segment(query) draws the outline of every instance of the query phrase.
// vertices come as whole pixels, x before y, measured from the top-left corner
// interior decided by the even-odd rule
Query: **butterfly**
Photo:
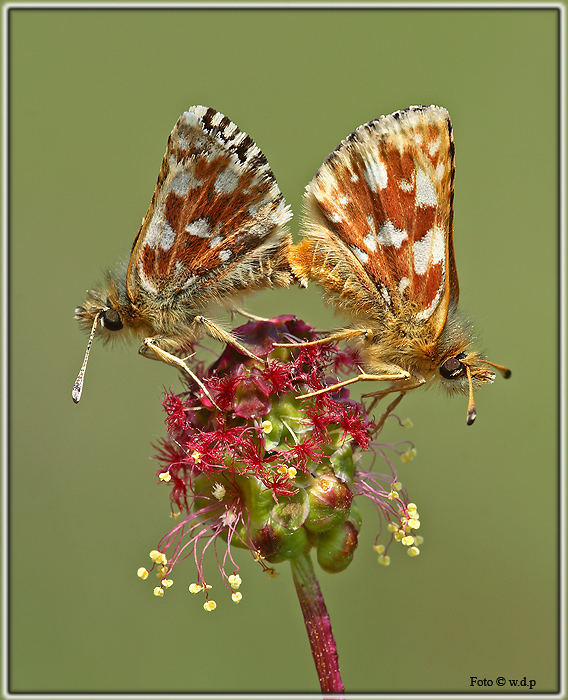
[[[494,381],[493,367],[509,378],[510,370],[487,360],[472,347],[471,327],[458,311],[459,287],[453,244],[454,144],[450,116],[444,108],[435,106],[413,106],[357,127],[329,156],[305,190],[306,226],[304,240],[290,251],[291,270],[305,287],[310,279],[319,283],[336,309],[348,312],[355,320],[350,327],[312,343],[355,339],[365,368],[361,375],[300,397],[312,396],[363,380],[391,382],[386,389],[370,394],[377,401],[392,392],[401,392],[388,408],[383,420],[408,391],[436,381],[450,392],[469,393],[467,425],[475,421],[474,388]]]
[[[292,283],[287,254],[292,241],[284,226],[291,215],[265,157],[253,140],[228,118],[212,108],[193,106],[181,115],[170,134],[153,197],[133,244],[128,264],[108,273],[104,287],[90,290],[84,303],[75,309],[75,318],[90,334],[82,366],[72,391],[72,398],[76,403],[80,400],[88,358],[95,333],[105,341],[112,338],[133,336],[143,339],[140,354],[172,364],[186,372],[209,394],[199,379],[176,353],[185,348],[203,331],[220,340],[231,344],[245,354],[254,357],[236,338],[202,314],[212,302],[224,302],[240,293],[264,287],[285,287]]]

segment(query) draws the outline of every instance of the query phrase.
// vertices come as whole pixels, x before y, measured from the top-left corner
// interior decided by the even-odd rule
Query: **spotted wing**
[[[170,136],[152,201],[133,246],[127,276],[127,291],[132,301],[143,295],[169,303],[188,296],[197,309],[211,298],[218,298],[244,289],[272,285],[286,285],[289,281],[287,255],[290,239],[283,226],[292,217],[265,157],[249,136],[222,114],[210,108],[195,105],[181,115]]]
[[[306,190],[308,228],[305,240],[292,254],[293,268],[298,277],[307,276],[320,282],[344,308],[362,314],[380,317],[389,312],[399,314],[403,308],[416,321],[430,323],[434,337],[440,334],[445,322],[450,298],[457,302],[459,291],[453,255],[452,230],[454,167],[454,149],[451,123],[447,111],[440,107],[409,107],[361,126],[339,145],[322,166]]]

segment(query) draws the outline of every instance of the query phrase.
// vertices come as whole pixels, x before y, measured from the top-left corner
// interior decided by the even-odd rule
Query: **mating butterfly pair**
[[[294,247],[284,225],[292,217],[262,151],[231,120],[211,108],[196,106],[181,115],[170,136],[152,201],[134,243],[127,268],[108,276],[105,289],[90,291],[84,305],[76,309],[76,319],[91,330],[85,358],[72,393],[75,403],[80,399],[87,359],[97,326],[104,340],[127,332],[144,339],[140,353],[182,368],[206,389],[176,352],[193,341],[201,330],[252,355],[237,339],[201,314],[211,302],[226,301],[237,294],[267,286],[288,287],[295,278],[305,287],[309,279],[319,282],[337,308],[349,312],[356,320],[351,327],[315,343],[352,339],[357,342],[366,371],[334,388],[362,380],[389,381],[388,388],[374,394],[379,398],[393,391],[401,392],[389,411],[406,392],[436,378],[450,391],[469,391],[468,424],[474,421],[473,386],[495,380],[491,366],[510,376],[508,369],[488,362],[472,349],[468,328],[457,312],[459,290],[452,240],[454,153],[451,123],[447,111],[439,107],[410,107],[357,128],[328,158],[306,189],[307,228],[303,242]]]

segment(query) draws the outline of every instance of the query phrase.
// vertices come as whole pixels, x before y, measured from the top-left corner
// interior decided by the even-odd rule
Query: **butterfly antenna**
[[[78,403],[81,397],[83,386],[85,373],[90,351],[94,337],[97,323],[104,310],[100,310],[96,315],[93,322],[84,358],[83,363],[72,390],[72,397],[74,402]]]
[[[505,379],[507,379],[511,377],[512,373],[510,369],[504,366],[485,360],[482,362],[493,367],[499,371]]]
[[[469,390],[469,395],[467,411],[467,425],[472,425],[476,418],[476,411],[474,399],[472,377],[470,365],[466,365],[466,372],[468,380]]]

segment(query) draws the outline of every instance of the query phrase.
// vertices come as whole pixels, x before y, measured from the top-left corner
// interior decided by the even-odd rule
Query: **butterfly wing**
[[[433,339],[439,335],[444,326],[450,301],[457,303],[459,288],[454,260],[452,234],[454,172],[454,149],[451,123],[447,111],[440,107],[431,106],[409,108],[360,126],[330,155],[306,189],[307,234],[305,239],[291,254],[293,272],[298,276],[314,278],[332,295],[338,305],[356,315],[383,318],[385,313],[400,314],[402,309],[415,322],[429,324]]]
[[[133,246],[127,274],[127,293],[133,302],[142,297],[169,304],[190,299],[194,308],[205,306],[208,301],[246,289],[270,285],[285,286],[289,283],[287,256],[290,239],[283,226],[292,217],[265,157],[249,136],[225,116],[211,108],[196,106],[181,114],[170,136],[152,201]]]

